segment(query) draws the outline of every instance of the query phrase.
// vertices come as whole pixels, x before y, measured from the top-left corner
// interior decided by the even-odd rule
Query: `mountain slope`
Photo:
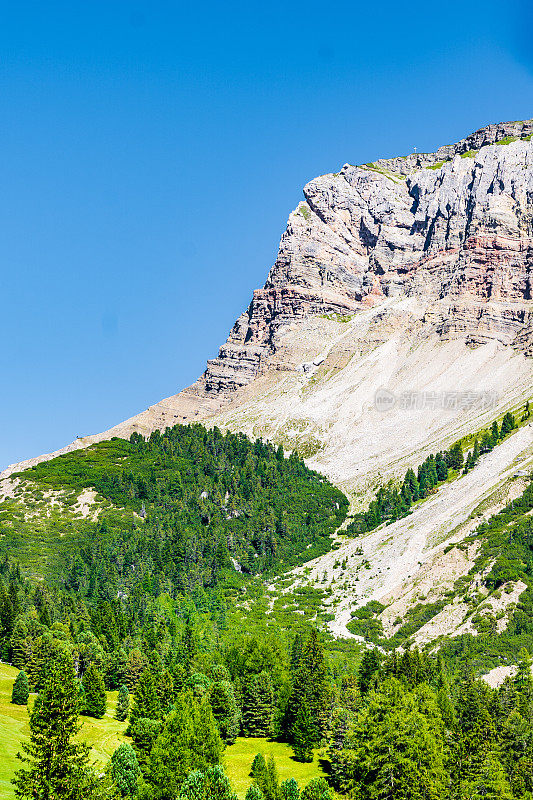
[[[277,441],[297,444],[337,481],[356,490],[374,462],[382,470],[383,452],[395,456],[400,443],[368,445],[368,432],[384,421],[370,409],[376,389],[383,385],[395,392],[487,391],[507,387],[499,407],[520,404],[526,397],[531,376],[533,337],[531,283],[533,162],[532,121],[488,126],[458,143],[429,154],[418,154],[356,167],[345,165],[339,173],[317,177],[304,188],[305,199],[290,216],[277,259],[264,285],[235,324],[228,339],[196,384],[104,433],[75,441],[69,448],[77,448],[114,435],[128,437],[135,429],[143,434],[178,422],[214,418],[231,428],[262,432]],[[418,432],[412,448],[428,451],[454,426],[453,436],[471,427],[473,415],[468,408],[448,409],[447,416],[426,406],[411,427]],[[363,447],[363,463],[339,454],[339,439],[348,440],[350,449]],[[399,417],[392,414],[384,425],[397,430]],[[39,460],[34,459],[7,469],[4,474]]]
[[[532,255],[533,251],[533,120],[489,126],[432,154],[416,154],[360,166],[344,165],[338,173],[317,177],[304,188],[304,200],[290,216],[277,257],[263,288],[255,291],[249,307],[236,322],[219,353],[194,385],[104,433],[78,440],[64,450],[78,449],[113,436],[126,437],[193,420],[273,441],[288,450],[296,449],[311,468],[318,470],[349,495],[353,509],[364,508],[380,484],[399,479],[428,456],[485,427],[509,410],[519,414],[532,395],[533,359]],[[341,552],[322,556],[310,573],[294,572],[296,582],[322,584],[324,571],[332,588],[332,631],[344,635],[353,609],[375,599],[404,614],[416,599],[415,585],[444,579],[439,601],[456,572],[468,569],[474,555],[450,557],[445,548],[471,533],[476,508],[485,503],[487,514],[496,512],[524,486],[513,478],[517,469],[527,472],[532,466],[533,428],[526,425],[482,459],[469,475],[441,489],[406,518],[366,535],[364,540],[343,544]],[[371,566],[356,588],[335,566],[335,560],[351,559],[361,547]],[[0,494],[10,491],[9,474],[51,457],[43,456],[7,469],[0,477]],[[392,630],[395,624],[383,614],[383,627]]]

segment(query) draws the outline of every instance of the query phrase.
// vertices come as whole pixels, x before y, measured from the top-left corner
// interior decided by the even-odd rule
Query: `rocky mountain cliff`
[[[438,400],[414,414],[399,416],[398,397],[413,393],[499,393],[498,408],[519,403],[529,392],[533,346],[531,283],[533,188],[533,120],[486,126],[455,145],[446,145],[432,154],[418,154],[356,166],[345,164],[339,172],[318,177],[304,187],[304,199],[290,216],[276,259],[263,288],[255,291],[249,307],[236,322],[228,338],[196,384],[107,432],[75,441],[67,450],[113,435],[122,436],[188,420],[211,419],[219,425],[273,438],[289,447],[296,446],[346,489],[355,494],[382,472],[398,470],[404,461],[471,427],[487,409],[449,408],[443,416]],[[372,401],[380,386],[393,395],[394,406],[386,418]],[[405,435],[400,442],[397,433],[402,426]]]
[[[463,436],[476,433],[509,410],[518,413],[533,395],[533,310],[532,287],[533,227],[533,120],[489,126],[432,154],[418,154],[356,166],[345,164],[339,172],[315,178],[304,189],[304,199],[290,216],[276,259],[263,288],[255,291],[249,306],[235,323],[225,344],[194,385],[103,433],[77,440],[59,453],[115,436],[126,437],[190,420],[269,439],[299,452],[350,496],[353,509],[365,507],[377,488]],[[533,467],[533,425],[525,423],[460,479],[444,485],[407,517],[356,539],[338,540],[336,550],[293,572],[295,585],[312,583],[329,591],[330,628],[336,635],[349,636],[348,623],[355,609],[373,599],[381,604],[380,620],[386,635],[393,635],[402,619],[425,598],[436,613],[415,632],[419,643],[471,630],[474,611],[461,600],[465,590],[476,592],[483,580],[475,571],[479,543],[464,543],[465,536],[523,492]],[[523,587],[520,582],[510,581],[495,613],[504,628]],[[9,468],[0,475],[0,500],[18,492],[10,473],[52,456],[46,455]]]

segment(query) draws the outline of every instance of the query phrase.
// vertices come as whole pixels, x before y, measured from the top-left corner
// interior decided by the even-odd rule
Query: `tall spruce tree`
[[[315,722],[312,718],[308,703],[304,695],[300,704],[295,721],[292,728],[292,732],[293,748],[296,760],[303,762],[313,762],[313,746],[316,742],[316,727]]]
[[[266,671],[252,677],[244,684],[242,694],[243,711],[242,716],[242,728],[245,736],[267,736],[271,734],[274,709],[274,695],[272,683],[270,676]]]
[[[107,704],[107,698],[104,681],[101,674],[92,663],[87,670],[83,678],[84,701],[83,714],[89,716],[99,719],[105,715]]]
[[[209,688],[208,695],[214,716],[217,723],[222,740],[227,744],[233,744],[235,741],[239,732],[240,722],[240,714],[231,682],[227,680],[219,680],[213,682]]]
[[[50,667],[42,688],[30,715],[30,741],[21,745],[25,755],[17,754],[25,766],[16,772],[13,782],[17,799],[30,798],[34,800],[87,800],[94,788],[94,778],[88,767],[89,749],[85,744],[74,743],[73,739],[80,729],[78,722],[78,686],[72,662],[69,656],[62,654]]]
[[[313,725],[313,742],[318,745],[326,730],[330,701],[330,691],[327,681],[324,654],[317,632],[313,629],[305,646],[299,668],[294,676],[292,689],[287,708],[285,720],[285,726],[289,739],[293,742],[293,728],[302,702],[306,701],[309,711],[309,716]]]
[[[499,761],[493,753],[487,752],[470,778],[462,782],[459,789],[458,797],[462,800],[513,800],[513,794],[504,771]]]
[[[11,703],[19,705],[26,705],[29,697],[29,684],[27,676],[24,671],[20,671],[17,676],[14,682],[12,692]]]
[[[128,715],[130,702],[130,695],[127,687],[124,683],[119,689],[116,708],[116,712],[115,716],[118,721],[125,721]]]
[[[187,775],[194,770],[204,770],[219,763],[223,747],[208,699],[204,697],[196,700],[190,692],[178,696],[174,709],[167,717],[164,725],[151,750],[145,775],[151,787],[151,799],[156,800],[173,800],[178,795],[182,783]]]
[[[146,668],[137,682],[133,696],[133,706],[129,715],[129,725],[126,733],[130,735],[137,721],[141,718],[146,719],[159,720],[161,717],[161,709],[158,696],[156,679],[152,669]]]

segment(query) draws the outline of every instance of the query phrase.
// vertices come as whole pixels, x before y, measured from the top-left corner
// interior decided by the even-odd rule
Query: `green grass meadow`
[[[324,775],[323,763],[315,752],[314,762],[304,765],[293,759],[289,745],[262,738],[239,738],[234,744],[226,749],[223,759],[225,769],[239,798],[243,798],[252,780],[249,773],[254,756],[260,751],[267,759],[271,753],[275,759],[280,781],[294,776],[301,787],[313,778]],[[13,800],[14,794],[11,782],[14,772],[20,764],[16,757],[21,743],[29,738],[28,712],[26,706],[13,705],[10,701],[13,682],[18,671],[9,665],[0,664],[0,800]],[[108,707],[106,715],[100,720],[82,717],[83,725],[78,738],[90,744],[92,760],[105,763],[119,744],[130,740],[123,735],[126,725],[114,719],[117,692],[108,692]],[[30,706],[34,696],[30,696]]]
[[[312,778],[325,776],[324,768],[328,764],[320,759],[316,751],[312,763],[301,763],[294,760],[292,750],[289,745],[263,738],[247,738],[239,737],[234,745],[227,747],[223,761],[225,769],[234,789],[240,798],[244,798],[247,789],[252,782],[250,771],[252,762],[256,753],[262,753],[267,760],[272,753],[274,757],[280,781],[294,777],[302,789]]]
[[[0,800],[12,800],[14,793],[10,782],[14,772],[21,764],[15,756],[20,749],[20,743],[29,738],[28,712],[26,707],[14,705],[10,701],[13,682],[18,672],[15,668],[0,663]],[[108,707],[106,715],[100,720],[82,717],[83,725],[78,738],[91,746],[91,756],[94,761],[105,763],[119,744],[127,740],[123,735],[126,725],[114,719],[117,692],[108,692]],[[30,705],[35,696],[30,696]]]

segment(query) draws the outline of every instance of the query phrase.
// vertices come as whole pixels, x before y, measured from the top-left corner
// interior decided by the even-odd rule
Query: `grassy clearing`
[[[0,800],[9,800],[15,797],[10,783],[14,773],[21,763],[15,758],[22,742],[29,738],[28,712],[26,707],[14,705],[10,702],[13,681],[19,671],[5,664],[0,665]],[[123,735],[125,724],[113,719],[116,704],[117,692],[108,692],[108,709],[106,715],[100,720],[83,717],[83,726],[78,738],[91,746],[91,757],[93,761],[105,763],[119,744],[127,740]],[[30,698],[30,705],[34,700],[33,694]]]
[[[254,756],[261,751],[267,760],[271,754],[274,757],[279,775],[280,781],[294,777],[301,788],[307,784],[313,778],[325,776],[329,762],[320,758],[316,750],[313,763],[301,763],[294,760],[292,750],[289,745],[262,738],[247,738],[239,737],[235,744],[226,749],[224,760],[225,769],[235,790],[240,798],[244,798],[247,789],[252,782],[250,770]]]
[[[262,738],[245,738],[239,737],[234,745],[226,749],[223,760],[224,766],[239,797],[243,798],[252,780],[249,775],[252,761],[257,752],[262,752],[267,759],[271,753],[275,759],[281,781],[294,776],[301,787],[313,778],[326,775],[328,763],[315,752],[314,762],[304,765],[293,759],[292,749],[286,744],[275,742]],[[14,794],[11,783],[14,771],[21,765],[16,756],[22,742],[29,739],[28,711],[26,707],[11,704],[10,700],[13,682],[18,672],[15,668],[5,664],[0,665],[0,800],[14,800]],[[108,692],[108,709],[106,715],[100,720],[82,717],[83,725],[78,738],[91,746],[92,761],[106,763],[115,749],[124,741],[131,741],[122,735],[126,725],[114,719],[117,692]],[[30,706],[34,699],[33,694],[30,698]]]

